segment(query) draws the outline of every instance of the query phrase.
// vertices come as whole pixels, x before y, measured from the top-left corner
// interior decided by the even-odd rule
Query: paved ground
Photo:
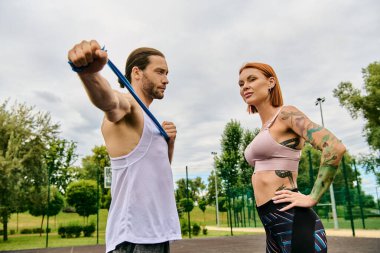
[[[357,229],[356,229],[355,232],[355,237],[377,238],[380,238],[380,230]],[[353,233],[352,229],[326,229],[326,233],[328,237],[330,236],[349,237],[353,237]],[[249,232],[260,233],[264,234],[265,233],[264,228],[260,227],[256,228],[233,228],[233,231]],[[208,230],[221,231],[230,231],[230,228],[226,227],[208,226],[207,227]],[[379,252],[380,253],[380,249]]]
[[[380,230],[367,230],[362,229],[358,230],[355,230],[355,236],[357,237],[376,238],[380,238]],[[339,230],[331,229],[327,229],[326,232],[327,236],[333,236],[348,237],[352,237],[353,235],[353,233],[351,229],[337,229]]]
[[[171,253],[257,253],[265,252],[265,234],[260,234],[256,235],[211,238],[193,239],[185,239],[176,242],[171,245]],[[329,253],[380,253],[380,238],[375,238],[343,237],[329,236],[328,241]],[[37,249],[31,250],[9,251],[4,251],[4,253],[84,253],[104,253],[105,249],[104,245],[97,246],[83,246],[60,248]]]

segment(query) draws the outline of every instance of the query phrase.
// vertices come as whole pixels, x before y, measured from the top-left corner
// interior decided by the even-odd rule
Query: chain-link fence
[[[330,192],[326,191],[319,203],[313,208],[322,220],[326,228],[337,228],[335,224],[340,228],[351,228],[354,234],[355,228],[362,229],[380,229],[380,208],[377,196],[369,195],[363,191],[356,168],[356,165],[352,162],[349,164],[343,159],[339,168],[343,176],[340,182],[334,183],[334,190],[335,204],[337,219],[334,225],[333,207],[331,200]],[[245,189],[233,189],[227,192],[227,197],[224,205],[225,219],[222,219],[222,225],[226,225],[234,227],[258,227],[262,226],[255,207],[255,201],[252,186]],[[309,194],[312,187],[306,187],[298,190],[305,194]]]

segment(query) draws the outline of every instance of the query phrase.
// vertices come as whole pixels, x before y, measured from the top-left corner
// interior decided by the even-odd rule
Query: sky
[[[220,153],[220,141],[225,125],[232,119],[240,122],[243,128],[253,129],[261,125],[258,115],[249,115],[239,94],[238,81],[238,71],[244,62],[255,61],[268,63],[276,70],[282,90],[285,104],[295,105],[315,122],[321,125],[321,113],[315,102],[318,97],[325,97],[326,101],[322,105],[324,123],[346,146],[351,155],[370,152],[362,131],[365,121],[361,118],[354,120],[332,95],[332,91],[341,81],[351,81],[356,88],[363,88],[362,70],[372,62],[380,60],[380,2],[376,0],[310,0],[306,1],[256,0],[212,0],[208,1],[194,0],[131,1],[69,0],[0,0],[0,56],[3,61],[0,65],[0,103],[7,99],[35,106],[36,110],[50,113],[53,121],[61,125],[61,137],[77,142],[80,158],[91,154],[92,147],[104,144],[100,131],[103,113],[91,104],[76,74],[72,72],[67,62],[67,53],[77,42],[94,39],[106,47],[110,58],[122,71],[128,54],[135,48],[145,46],[157,48],[165,54],[169,69],[169,83],[163,100],[154,101],[150,109],[160,122],[165,120],[175,122],[178,131],[175,154],[172,164],[174,179],[185,177],[185,167],[188,166],[190,177],[202,176],[205,180],[213,168],[213,152]],[[116,76],[106,67],[102,72],[115,89],[119,89]],[[371,193],[375,194],[375,181],[368,175],[366,186]]]

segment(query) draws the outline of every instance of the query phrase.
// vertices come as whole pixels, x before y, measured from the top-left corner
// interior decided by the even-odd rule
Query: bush
[[[198,236],[200,232],[201,228],[197,223],[194,223],[192,227],[192,234],[196,236]]]
[[[32,234],[33,233],[32,229],[26,228],[24,230],[23,228],[20,232],[20,234]]]
[[[63,208],[62,211],[62,212],[67,213],[76,213],[76,211],[74,207],[70,206],[67,206]]]
[[[95,231],[95,225],[96,224],[92,223],[89,225],[83,226],[83,231],[84,237],[91,237],[91,236]]]
[[[191,199],[190,199],[185,198],[181,199],[179,204],[180,206],[181,207],[182,207],[185,212],[191,212],[193,210],[194,206],[194,201]]]
[[[181,218],[180,224],[181,222],[181,231],[182,235],[187,235],[189,231],[188,228],[188,224],[186,220],[182,219]]]
[[[43,233],[46,231],[42,228],[32,228],[32,233],[35,234]],[[50,228],[49,229],[50,231]]]
[[[60,226],[58,229],[58,233],[61,237],[62,238],[74,238],[72,237],[78,238],[80,235],[82,230],[82,226],[81,225],[73,224],[72,225],[64,226]]]
[[[78,238],[80,235],[82,230],[82,226],[78,225],[70,225],[66,227],[66,234],[67,238],[74,238],[72,237]]]
[[[203,225],[202,230],[203,235],[207,235],[208,233],[208,229],[204,226]]]
[[[65,226],[63,226],[61,225],[58,229],[58,233],[61,237],[62,238],[76,238],[80,237],[82,230],[83,232],[83,236],[86,237],[90,237],[95,232],[96,228],[94,223],[89,224],[91,225],[82,226],[77,224],[73,224]]]
[[[44,229],[38,228],[33,228],[32,231],[33,234],[42,233],[44,233]]]
[[[66,238],[66,231],[65,227],[61,226],[58,228],[58,233],[61,237],[62,238]]]
[[[10,235],[14,235],[16,233],[15,230],[11,229],[13,230],[10,230],[9,234],[10,232]],[[1,230],[0,231],[0,236],[4,234],[3,232],[5,231]]]

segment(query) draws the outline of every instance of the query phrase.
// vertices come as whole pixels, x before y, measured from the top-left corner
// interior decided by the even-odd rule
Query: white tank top
[[[172,171],[168,156],[168,145],[151,119],[143,111],[144,117],[144,123],[143,132],[140,141],[131,153],[121,157],[111,158],[112,175],[111,192],[112,199],[109,211],[106,230],[106,252],[114,250],[117,245],[126,241],[128,242],[142,244],[150,244],[181,239],[181,233],[179,219],[176,207]]]

